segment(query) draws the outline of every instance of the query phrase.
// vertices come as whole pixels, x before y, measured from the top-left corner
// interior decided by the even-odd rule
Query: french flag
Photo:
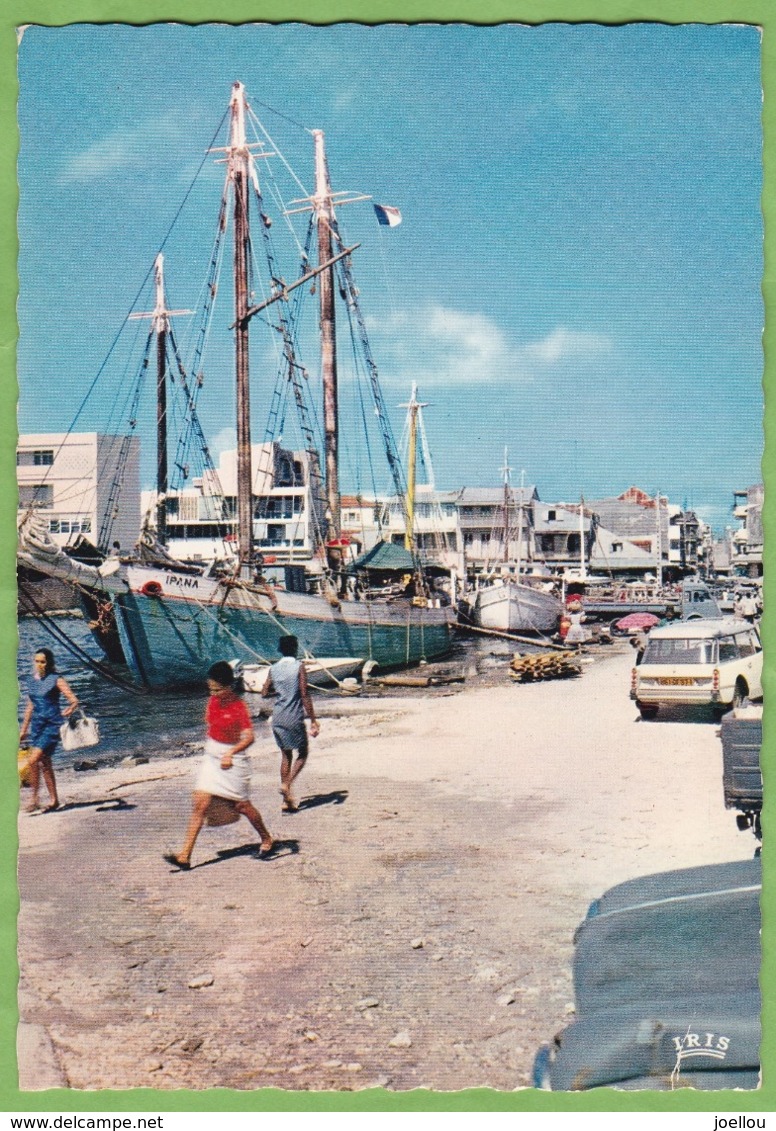
[[[402,215],[398,208],[382,205],[372,204],[379,224],[385,226],[394,227],[399,225],[402,221]]]

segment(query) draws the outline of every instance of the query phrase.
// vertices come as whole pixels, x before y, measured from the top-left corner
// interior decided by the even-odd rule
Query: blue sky
[[[20,45],[20,431],[60,431],[68,428],[163,240],[228,103],[232,81],[244,81],[252,107],[306,186],[312,187],[312,148],[304,127],[324,129],[334,189],[366,193],[403,211],[400,228],[379,229],[369,204],[353,204],[340,213],[347,242],[361,242],[354,266],[386,399],[398,435],[411,382],[418,381],[437,486],[496,485],[506,445],[517,482],[522,468],[546,501],[617,494],[633,483],[691,505],[718,529],[730,520],[731,491],[759,481],[762,444],[762,258],[759,33],[744,26],[591,25],[366,27],[246,26],[81,26],[27,29]],[[184,241],[168,248],[168,296],[173,307],[194,307],[210,251],[222,171],[210,161],[186,208],[192,220]],[[202,403],[204,422],[220,445],[230,442],[228,308],[220,308]],[[101,428],[127,380],[105,375],[76,427]],[[257,344],[252,410],[256,435],[263,435],[273,374],[262,375],[267,345]],[[343,487],[369,489],[356,446],[343,463]],[[345,415],[359,415],[355,394],[343,375]],[[315,375],[315,352],[307,342],[304,361]]]

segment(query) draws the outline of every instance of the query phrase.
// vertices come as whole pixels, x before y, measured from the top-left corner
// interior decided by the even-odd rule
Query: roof
[[[654,506],[626,500],[620,497],[585,501],[586,509],[596,514],[601,525],[621,536],[629,537],[641,535],[655,535],[657,530],[656,512]],[[666,506],[660,506],[660,521],[663,534],[666,538],[669,526],[669,516]]]
[[[575,509],[565,504],[539,503],[534,509],[534,528],[536,533],[575,533],[579,531],[580,525],[579,506]],[[582,519],[583,528],[586,533],[590,531],[591,521],[589,512],[585,510]],[[554,512],[556,517],[550,520],[548,516],[550,512]]]
[[[663,639],[677,638],[681,639],[714,638],[729,635],[734,632],[752,628],[751,624],[747,621],[729,617],[718,619],[694,619],[681,621],[652,630],[650,634],[650,639],[658,638]]]
[[[504,487],[465,487],[460,490],[457,499],[458,506],[503,506],[504,498]],[[510,498],[510,505],[528,505],[537,495],[535,486],[526,485],[522,487],[512,487],[509,492]]]

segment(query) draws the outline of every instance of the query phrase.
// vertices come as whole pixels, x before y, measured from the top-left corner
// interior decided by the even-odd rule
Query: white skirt
[[[231,745],[218,742],[208,737],[205,744],[204,753],[198,769],[194,785],[194,790],[234,801],[248,800],[250,795],[250,767],[248,755],[245,751],[232,756],[233,763],[231,768],[227,770],[221,768],[221,759],[225,753],[231,749]]]

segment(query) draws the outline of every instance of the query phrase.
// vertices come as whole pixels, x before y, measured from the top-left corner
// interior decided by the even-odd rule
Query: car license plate
[[[691,678],[687,677],[666,677],[658,679],[658,684],[662,686],[693,686],[695,681]]]

